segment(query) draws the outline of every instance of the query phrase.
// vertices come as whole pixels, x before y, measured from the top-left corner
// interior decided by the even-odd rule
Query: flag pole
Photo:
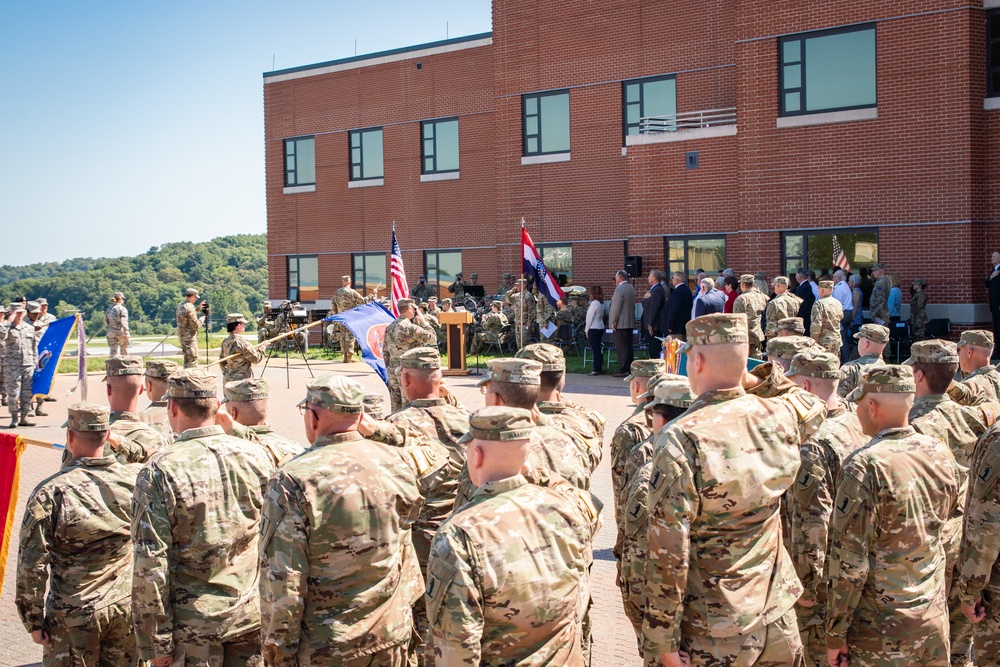
[[[524,331],[526,324],[525,320],[526,302],[526,298],[525,294],[527,289],[526,278],[524,271],[524,254],[523,231],[526,226],[524,217],[522,216],[520,225],[522,230],[520,244],[522,249],[521,256],[521,281],[522,286],[520,302],[521,318],[519,325],[518,345],[518,349],[523,348]]]

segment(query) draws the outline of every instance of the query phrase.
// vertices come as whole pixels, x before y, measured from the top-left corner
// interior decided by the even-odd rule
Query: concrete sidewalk
[[[637,667],[642,664],[637,654],[634,633],[622,610],[621,598],[615,582],[615,564],[611,554],[615,533],[609,454],[610,440],[616,426],[631,413],[626,385],[619,378],[571,374],[568,379],[566,394],[571,400],[602,412],[608,418],[603,461],[593,477],[592,489],[605,505],[602,515],[603,525],[594,544],[593,591],[594,667]],[[17,667],[41,665],[41,652],[21,625],[14,604],[18,529],[27,497],[38,483],[58,470],[61,451],[29,446],[21,459],[21,480],[15,525],[0,604],[0,667]],[[294,406],[304,395],[310,373],[301,360],[291,360],[286,371],[284,360],[273,359],[264,374],[271,387],[271,424],[279,433],[306,444],[303,420]],[[63,423],[67,404],[81,400],[77,394],[67,397],[66,393],[75,383],[76,375],[57,375],[53,395],[59,402],[44,404],[50,416],[37,418],[39,426],[15,431],[33,438],[56,442],[64,441]],[[313,374],[340,373],[359,380],[370,393],[380,393],[389,401],[386,387],[369,367],[362,363],[321,362],[309,361]],[[483,399],[476,385],[479,376],[448,377],[448,383],[458,398],[470,409],[482,407]],[[88,380],[89,400],[107,405],[102,373],[91,373]],[[141,409],[148,404],[144,397],[139,400]],[[6,420],[5,409],[1,409],[0,420]]]

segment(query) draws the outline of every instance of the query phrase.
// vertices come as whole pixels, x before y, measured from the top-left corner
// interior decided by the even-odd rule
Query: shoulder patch
[[[599,512],[594,504],[592,496],[590,492],[574,487],[574,492],[581,501],[581,503],[586,512],[586,516],[591,523],[597,520],[599,516]]]
[[[988,448],[980,460],[976,469],[970,473],[974,484],[973,491],[974,495],[977,500],[984,500],[990,493],[997,484],[998,476],[1000,476],[1000,454],[995,446]]]
[[[413,448],[409,450],[410,456],[419,475],[422,476],[428,472],[432,465],[431,457],[421,448]]]
[[[866,476],[865,471],[856,466],[850,466],[843,471],[835,498],[832,521],[832,526],[836,532],[842,532],[854,517],[867,499],[868,493],[864,486]]]

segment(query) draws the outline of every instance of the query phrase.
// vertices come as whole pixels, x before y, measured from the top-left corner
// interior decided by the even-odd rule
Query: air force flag
[[[34,371],[32,386],[32,394],[37,395],[49,395],[53,379],[66,342],[70,334],[76,318],[74,315],[56,320],[49,325],[38,345],[38,359]]]
[[[373,368],[387,385],[387,373],[383,353],[383,345],[386,326],[396,320],[391,313],[379,303],[372,302],[354,308],[348,311],[331,315],[325,318],[324,322],[339,322],[346,326],[356,338],[361,348],[363,361]]]

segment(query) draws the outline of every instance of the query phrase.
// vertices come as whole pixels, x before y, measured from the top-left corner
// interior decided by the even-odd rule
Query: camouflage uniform
[[[840,303],[830,295],[817,300],[813,305],[811,312],[810,336],[822,347],[829,352],[838,356],[843,343],[840,331],[840,324],[843,317],[843,309]],[[833,281],[821,281],[822,287]]]
[[[126,355],[130,342],[130,336],[127,310],[123,304],[117,303],[119,293],[115,293],[115,304],[106,309],[105,316],[107,331],[106,337],[110,356]]]
[[[537,301],[533,295],[524,288],[520,291],[512,290],[505,295],[504,302],[509,305],[512,315],[509,319],[514,325],[515,335],[520,339],[516,342],[522,346],[534,342],[534,329],[532,324],[535,320],[535,314]]]
[[[279,468],[268,485],[261,527],[261,642],[265,663],[277,667],[296,665],[404,665],[412,631],[411,606],[423,592],[423,583],[417,568],[410,539],[410,527],[420,511],[421,499],[414,462],[403,450],[367,440],[355,430],[318,437],[306,452]],[[327,376],[309,382],[304,402],[334,412],[353,414],[363,411],[364,391],[356,381],[341,377]]]
[[[191,368],[197,366],[198,347],[197,340],[197,333],[201,325],[194,305],[186,299],[178,305],[176,314],[178,338],[183,352],[184,362],[184,368]],[[198,297],[197,292],[188,289],[188,293]]]
[[[532,472],[531,481],[520,475],[486,483],[476,491],[472,499],[439,529],[432,546],[426,598],[434,653],[440,665],[505,665],[522,664],[583,665],[585,660],[581,642],[581,627],[589,596],[589,568],[592,562],[591,545],[599,525],[599,502],[588,492],[579,490],[547,471]],[[487,407],[471,416],[468,440],[526,439],[534,424],[529,411],[505,407]]]
[[[140,419],[151,426],[165,437],[168,443],[173,443],[174,434],[168,420],[167,409],[167,401],[161,398],[161,400],[154,401],[144,410],[140,414]],[[177,371],[179,367],[176,363],[168,360],[148,360],[145,365],[145,374],[148,378],[165,381],[172,373]]]
[[[33,373],[37,360],[35,352],[36,341],[33,325],[23,320],[19,325],[10,324],[7,328],[3,361],[4,373],[4,391],[13,426],[15,421],[25,422],[26,416],[31,407]],[[24,307],[21,303],[17,307]]]
[[[400,368],[400,357],[407,350],[421,346],[434,347],[437,343],[437,338],[433,330],[419,314],[418,314],[411,320],[402,315],[386,327],[383,348],[384,359],[388,373],[388,385],[391,402],[391,411],[396,413],[405,403],[399,378]],[[401,313],[414,303],[409,299],[400,299],[397,305]]]
[[[6,338],[9,327],[6,315],[7,311],[6,307],[0,304],[0,405],[7,406],[6,396],[4,366],[4,360],[6,348]]]
[[[926,338],[926,328],[928,321],[926,312],[927,300],[926,292],[922,290],[916,290],[912,292],[910,303],[910,316],[911,338],[914,341],[919,341]],[[921,283],[923,279],[918,279]]]
[[[234,421],[230,435],[259,444],[265,450],[275,467],[277,467],[304,452],[306,448],[297,442],[275,433],[271,427],[265,423],[248,426]],[[266,380],[259,378],[242,379],[224,384],[224,396],[225,402],[267,401],[269,397],[269,388]]]
[[[540,340],[549,340],[555,338],[555,331],[551,337],[547,337],[542,333],[542,329],[546,327],[549,322],[553,321],[555,314],[555,309],[545,296],[542,295],[535,290],[533,295],[536,301],[535,316],[535,321],[539,334]]]
[[[883,276],[875,282],[870,299],[870,315],[874,323],[886,326],[890,323],[890,316],[888,306],[888,299],[891,288],[891,283],[887,274],[883,272]],[[877,264],[875,268],[881,268],[884,272],[884,266]]]
[[[884,365],[881,354],[868,354],[842,365],[838,390],[839,397],[844,398],[857,387],[862,374],[871,367],[876,367]],[[886,327],[875,324],[864,324],[859,332],[854,334],[854,339],[866,338],[879,343],[887,343],[889,339],[889,331]]]
[[[739,387],[702,393],[690,409],[658,434],[649,484],[649,523],[645,573],[647,601],[643,631],[644,653],[657,655],[686,650],[693,666],[725,664],[796,664],[802,653],[793,607],[802,590],[782,541],[780,498],[793,482],[799,466],[799,445],[817,429],[826,413],[825,405],[775,372],[752,396]],[[687,324],[687,348],[705,346],[708,355],[713,344],[747,342],[747,325],[743,314],[715,314],[694,319]]]
[[[616,525],[621,525],[622,518],[621,513],[624,500],[624,491],[626,480],[626,462],[632,449],[648,438],[651,430],[642,407],[648,401],[644,400],[626,420],[617,427],[612,437],[610,450],[612,483],[615,508]],[[635,360],[630,367],[631,374],[624,379],[629,383],[637,377],[649,379],[664,373],[665,363],[662,359],[652,359],[650,360]]]
[[[762,328],[761,319],[769,303],[767,295],[754,288],[754,276],[747,274],[740,277],[741,284],[751,286],[748,290],[740,294],[734,302],[732,313],[744,313],[747,317],[749,336],[749,357],[757,359],[762,357],[762,346],[765,340]]]
[[[420,276],[418,279],[418,284],[411,290],[410,297],[419,303],[427,301],[431,296],[436,296],[434,288],[433,288],[426,284],[424,276]]]
[[[768,302],[765,312],[766,327],[765,334],[768,339],[774,337],[779,329],[778,321],[788,318],[796,317],[803,299],[790,292],[786,291]],[[774,285],[781,281],[787,286],[788,278],[779,277],[774,279]]]
[[[953,383],[947,392],[953,399],[964,405],[972,405],[985,402],[1000,402],[1000,373],[995,366],[988,364],[970,373],[960,382]],[[967,345],[991,349],[995,346],[992,332],[981,330],[969,330],[963,332],[958,343],[958,350]]]
[[[481,325],[483,330],[475,334],[471,348],[471,354],[478,354],[487,343],[499,342],[500,338],[500,333],[503,328],[508,325],[508,321],[505,315],[501,312],[489,312],[483,316]]]
[[[259,653],[258,536],[261,522],[264,486],[275,467],[263,450],[243,440],[226,435],[219,425],[188,429],[143,467],[137,482],[133,502],[132,539],[134,547],[133,608],[138,653],[141,661],[172,655],[175,662],[219,667],[237,660],[254,664]],[[185,369],[169,377],[168,399],[215,397],[216,377],[195,369]]]
[[[219,363],[220,367],[223,373],[223,378],[225,382],[241,380],[253,377],[253,365],[263,362],[264,356],[261,350],[251,345],[244,336],[231,332],[222,342],[220,350],[220,360],[235,354],[241,355]],[[246,323],[244,315],[238,314],[227,314],[227,325],[241,322]]]
[[[357,291],[346,284],[334,292],[333,301],[337,313],[344,313],[367,302],[365,298]],[[345,363],[350,363],[353,359],[356,341],[349,329],[341,324],[339,328],[338,342]],[[348,275],[343,277],[349,279]]]

